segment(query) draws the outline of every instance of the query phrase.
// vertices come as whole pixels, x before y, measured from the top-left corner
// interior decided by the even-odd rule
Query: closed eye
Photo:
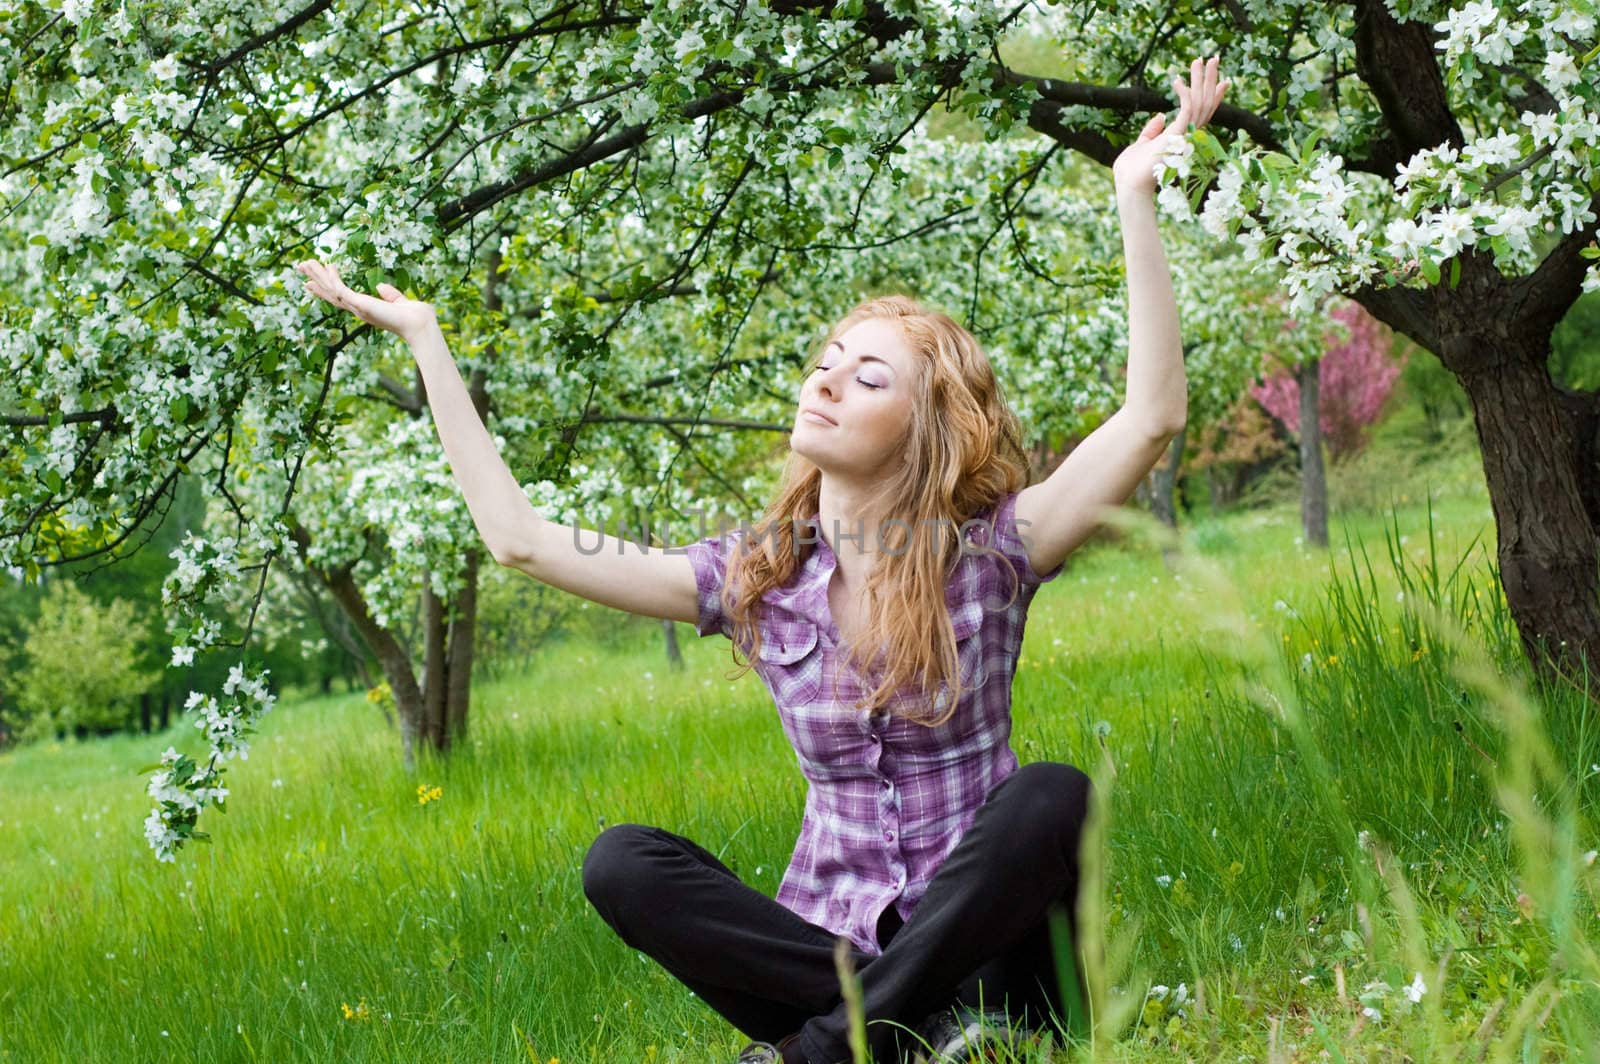
[[[885,386],[874,383],[861,378],[857,376],[856,381],[869,388],[876,390]],[[831,368],[819,365],[813,367],[811,372],[816,372],[820,370]]]

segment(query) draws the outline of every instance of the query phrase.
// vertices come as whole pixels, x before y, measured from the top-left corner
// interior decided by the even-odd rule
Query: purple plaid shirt
[[[885,713],[869,714],[847,708],[865,693],[846,667],[826,594],[837,557],[821,535],[789,585],[766,593],[761,620],[762,646],[752,666],[769,688],[809,789],[797,844],[775,900],[810,922],[846,937],[870,956],[882,952],[876,937],[877,920],[891,903],[908,920],[938,868],[966,830],[990,789],[1019,766],[1010,744],[1010,694],[1029,606],[1038,586],[1060,575],[1063,565],[1041,575],[1030,568],[1014,520],[1015,492],[965,526],[966,541],[998,548],[1020,577],[1016,601],[1002,607],[1012,588],[1011,575],[994,554],[960,553],[945,589],[965,692],[953,717],[934,729]],[[720,602],[728,554],[746,529],[736,528],[685,546],[699,585],[699,635],[734,635]]]

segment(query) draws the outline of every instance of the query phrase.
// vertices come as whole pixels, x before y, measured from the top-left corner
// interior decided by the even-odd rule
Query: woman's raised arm
[[[577,529],[547,520],[535,510],[496,448],[449,353],[431,304],[407,298],[393,285],[379,284],[379,298],[352,291],[333,268],[312,259],[297,264],[311,293],[356,315],[360,320],[401,337],[408,344],[422,374],[428,402],[448,462],[484,544],[497,563],[518,569],[545,583],[608,606],[639,614],[693,623],[698,619],[698,593],[694,572],[686,555],[624,548],[618,538],[600,535],[598,551],[586,542],[580,550]]]

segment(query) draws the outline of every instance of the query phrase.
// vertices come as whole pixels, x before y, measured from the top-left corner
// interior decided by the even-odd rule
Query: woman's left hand
[[[1125,148],[1112,163],[1114,183],[1119,195],[1125,193],[1154,194],[1156,184],[1153,167],[1169,146],[1168,137],[1186,136],[1191,123],[1198,129],[1212,117],[1231,81],[1218,81],[1218,56],[1206,61],[1196,58],[1191,66],[1191,83],[1186,87],[1178,76],[1172,80],[1181,104],[1171,126],[1165,126],[1165,114],[1158,113],[1149,120],[1136,140]]]

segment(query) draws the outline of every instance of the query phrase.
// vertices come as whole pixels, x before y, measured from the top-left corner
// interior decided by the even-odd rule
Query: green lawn
[[[1490,568],[1494,546],[1487,500],[1470,458],[1432,466],[1434,547],[1420,482],[1388,513],[1335,517],[1331,552],[1303,551],[1294,503],[1202,521],[1187,531],[1192,563],[1172,571],[1148,543],[1089,546],[1036,599],[1013,695],[1020,758],[1067,760],[1097,774],[1107,800],[1103,892],[1094,892],[1107,962],[1094,966],[1104,1012],[1096,1054],[1116,1059],[1446,1059],[1482,1050],[1489,1058],[1564,1059],[1595,1052],[1595,881],[1580,855],[1597,847],[1591,816],[1600,745],[1573,698],[1545,701],[1546,725],[1517,716],[1517,700],[1492,694],[1498,671],[1464,680],[1454,664],[1482,658],[1417,629],[1432,572],[1443,609],[1467,620],[1470,643],[1515,678],[1515,645]],[[285,698],[228,779],[230,813],[201,817],[215,840],[158,865],[142,839],[144,767],[170,744],[197,752],[197,732],[185,722],[166,735],[35,746],[0,757],[0,1061],[730,1061],[744,1039],[647,959],[619,943],[582,898],[578,866],[602,826],[635,819],[696,838],[758,888],[774,893],[798,828],[803,785],[764,690],[753,673],[729,684],[729,643],[680,628],[687,669],[667,670],[657,624],[618,616],[626,631],[613,647],[555,647],[525,677],[477,688],[470,742],[448,763],[401,770],[397,738],[362,696]],[[1384,541],[1391,520],[1403,537],[1404,585]],[[1419,971],[1427,989],[1415,1005],[1402,992]],[[419,804],[418,785],[440,787],[440,799]]]

